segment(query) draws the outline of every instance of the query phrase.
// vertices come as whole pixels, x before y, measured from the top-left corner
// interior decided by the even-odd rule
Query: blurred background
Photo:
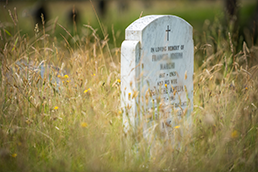
[[[141,16],[158,14],[163,15],[167,14],[179,16],[184,19],[192,25],[194,29],[194,33],[202,35],[203,30],[207,29],[216,22],[220,29],[226,28],[233,32],[237,32],[243,41],[247,37],[251,38],[246,41],[250,46],[256,43],[256,23],[258,16],[258,0],[91,0],[78,0],[74,1],[68,0],[46,0],[42,1],[32,0],[0,0],[0,20],[1,22],[0,29],[12,30],[13,21],[9,11],[11,11],[13,16],[17,16],[19,29],[21,34],[26,34],[29,36],[35,36],[35,24],[38,23],[39,31],[42,26],[42,21],[41,14],[44,14],[45,26],[46,31],[54,35],[58,39],[62,38],[59,34],[68,35],[64,28],[72,35],[88,34],[87,28],[82,25],[90,25],[93,29],[97,29],[97,32],[103,39],[104,35],[109,35],[110,42],[113,43],[115,38],[115,46],[119,47],[124,38],[124,33],[127,26]],[[98,17],[105,33],[101,33],[100,25],[98,21]]]

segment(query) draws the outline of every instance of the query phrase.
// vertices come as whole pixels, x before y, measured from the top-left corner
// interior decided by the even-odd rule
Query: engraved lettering
[[[169,75],[170,77],[175,76],[176,76],[176,71],[172,71],[174,72],[170,72]]]
[[[160,93],[163,94],[168,94],[168,90],[165,88],[161,88]]]
[[[164,78],[165,77],[165,73],[161,73],[160,75],[159,73],[159,78]]]
[[[179,50],[179,45],[175,45],[177,46],[168,46],[168,51],[169,51]]]
[[[175,86],[174,89],[178,92],[184,91],[184,87],[182,86]]]
[[[174,86],[176,87],[172,87],[175,89],[170,88],[170,93],[172,93],[176,90],[178,92],[184,91],[184,87],[182,86]],[[172,81],[172,80],[171,79],[171,81]],[[171,82],[171,84],[172,84],[172,83]]]
[[[177,79],[172,79],[171,82],[171,84],[177,84]]]
[[[153,62],[163,60],[168,60],[169,58],[168,59],[168,54],[161,54],[159,55],[152,55],[152,60]]]
[[[164,47],[157,47],[155,48],[155,52],[165,52],[166,50],[166,46]]]
[[[183,53],[182,52],[180,53],[172,53],[171,52],[170,57],[171,61],[173,59],[179,59],[183,58]]]
[[[162,86],[163,85],[163,81],[159,81],[158,83],[157,81],[157,86]]]
[[[165,46],[163,47],[151,47],[151,53],[158,52],[166,52],[167,51],[167,47]]]
[[[163,64],[160,64],[160,70],[174,69],[175,67],[175,63],[167,63]]]

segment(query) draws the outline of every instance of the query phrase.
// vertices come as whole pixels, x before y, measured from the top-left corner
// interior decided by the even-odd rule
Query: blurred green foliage
[[[64,35],[67,39],[69,37],[65,31],[57,23],[61,24],[65,28],[73,35],[80,35],[83,31],[83,33],[87,32],[83,26],[83,24],[90,25],[95,29],[101,38],[103,37],[97,18],[98,16],[104,28],[104,32],[109,35],[110,43],[114,43],[114,38],[117,46],[119,46],[124,39],[124,33],[127,26],[141,16],[157,14],[161,14],[176,15],[188,21],[193,27],[195,32],[202,33],[204,28],[207,23],[212,23],[216,20],[220,20],[220,23],[224,23],[224,10],[223,1],[151,1],[150,5],[147,8],[142,1],[130,1],[125,9],[121,10],[117,1],[109,1],[106,16],[100,17],[98,8],[95,0],[92,4],[88,1],[55,1],[51,2],[47,2],[46,5],[50,18],[46,23],[47,31],[58,39],[64,39],[60,34]],[[8,11],[9,10],[13,11],[16,6],[19,23],[18,23],[21,34],[27,33],[30,37],[35,35],[34,28],[34,23],[32,17],[27,15],[27,18],[24,13],[33,9],[35,2],[31,1],[20,2],[18,1],[14,1],[5,6],[5,2],[0,2],[0,21],[6,25],[1,27],[0,29],[5,29],[13,33],[12,28],[8,27],[12,21]],[[240,5],[239,18],[240,22],[239,29],[250,23],[250,20],[254,14],[255,8],[255,1],[240,1]],[[76,25],[76,28],[69,23],[67,17],[73,6],[77,8],[80,17]]]

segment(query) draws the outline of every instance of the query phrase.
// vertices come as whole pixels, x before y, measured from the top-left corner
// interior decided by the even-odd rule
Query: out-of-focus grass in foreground
[[[20,34],[18,25],[13,24],[18,21],[12,11],[13,30],[1,30],[1,55],[0,128],[0,171],[163,171],[258,171],[258,115],[257,111],[258,103],[257,56],[258,50],[256,46],[248,47],[244,42],[240,51],[236,51],[235,45],[238,42],[232,39],[233,33],[228,32],[225,37],[220,32],[224,32],[219,22],[209,23],[205,25],[206,30],[201,35],[195,34],[194,108],[191,115],[192,121],[191,128],[184,124],[184,117],[173,130],[174,138],[172,142],[163,137],[157,126],[154,130],[155,141],[151,142],[143,138],[141,128],[137,128],[135,132],[130,132],[124,135],[120,105],[120,48],[109,48],[108,37],[104,34],[105,39],[101,39],[94,28],[88,25],[82,26],[87,30],[87,34],[83,33],[79,36],[68,32],[65,28],[62,28],[68,37],[63,36],[63,41],[57,41],[51,34],[51,30],[47,31],[43,28],[35,31],[35,37],[31,38]],[[40,74],[44,67],[44,75]],[[158,126],[159,121],[155,121]]]

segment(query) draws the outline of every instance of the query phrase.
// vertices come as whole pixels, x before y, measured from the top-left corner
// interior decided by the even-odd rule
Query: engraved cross
[[[167,41],[169,41],[169,33],[171,30],[169,28],[169,24],[167,27],[166,33],[167,31]]]

